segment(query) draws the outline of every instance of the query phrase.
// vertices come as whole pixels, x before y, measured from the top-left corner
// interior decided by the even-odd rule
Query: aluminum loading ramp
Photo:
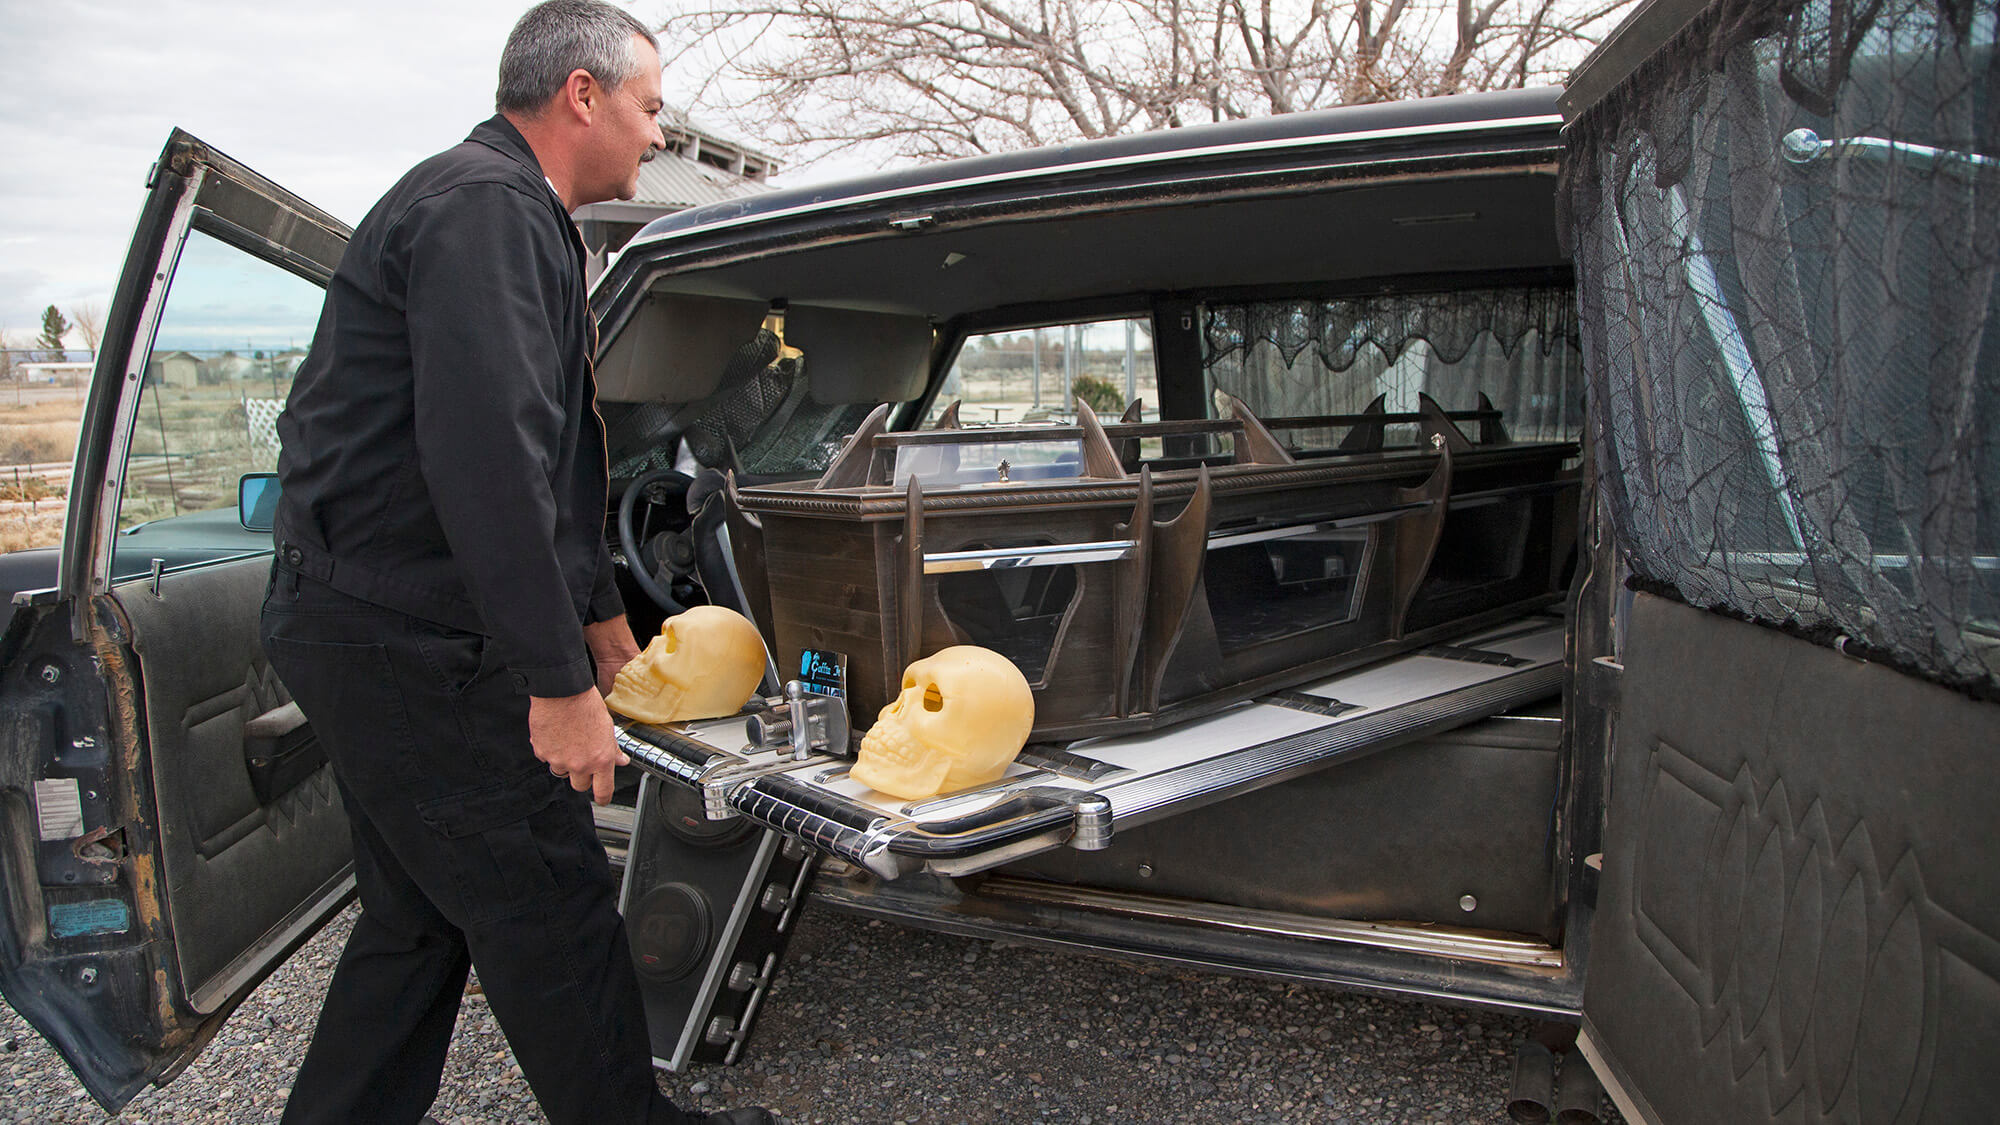
[[[1164,730],[1026,748],[1000,782],[920,802],[892,798],[851,780],[846,758],[755,749],[744,716],[661,726],[632,723],[617,732],[620,746],[643,770],[699,792],[707,816],[717,821],[742,816],[890,880],[916,871],[963,876],[1063,845],[1091,851],[1108,847],[1118,830],[1157,820],[1548,698],[1561,690],[1566,622],[1551,612],[1480,630],[1369,666],[1255,699]]]

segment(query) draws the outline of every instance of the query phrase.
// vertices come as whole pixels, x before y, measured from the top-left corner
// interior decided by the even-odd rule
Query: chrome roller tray
[[[1551,613],[1483,629],[1398,657],[1250,701],[1167,729],[1053,745],[1032,743],[993,785],[915,802],[888,797],[850,779],[846,759],[823,754],[800,759],[751,747],[743,716],[660,727],[633,723],[618,731],[619,744],[643,770],[702,792],[707,815],[717,820],[742,815],[887,879],[920,870],[949,875],[969,874],[1058,846],[1107,848],[1118,829],[1150,822],[1548,698],[1561,690],[1565,622]]]

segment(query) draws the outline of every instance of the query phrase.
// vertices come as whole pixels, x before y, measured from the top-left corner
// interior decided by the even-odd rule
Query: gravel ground
[[[1425,1004],[1074,958],[1022,946],[922,933],[818,909],[807,913],[742,1064],[661,1077],[664,1089],[684,1106],[767,1105],[797,1124],[1167,1122],[1246,1123],[1502,1122],[1514,1044],[1530,1030],[1526,1020]],[[143,1093],[115,1121],[178,1124],[275,1122],[313,1024],[326,978],[352,920],[346,913],[253,993],[208,1050],[167,1089]],[[449,1125],[496,1125],[544,1121],[484,1001],[474,994],[463,1008],[435,1117]],[[56,1055],[12,1010],[0,1005],[0,1125],[106,1122]]]

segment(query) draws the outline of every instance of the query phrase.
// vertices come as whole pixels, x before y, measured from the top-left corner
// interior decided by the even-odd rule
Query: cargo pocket
[[[466,928],[488,924],[540,908],[552,900],[558,887],[536,833],[561,830],[568,812],[555,803],[563,795],[561,789],[532,780],[496,785],[418,803],[417,809],[425,825],[441,839],[441,854],[445,857],[460,904],[453,924]]]

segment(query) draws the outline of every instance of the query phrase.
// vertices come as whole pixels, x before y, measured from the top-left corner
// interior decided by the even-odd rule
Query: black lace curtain
[[[1692,603],[1856,641],[1880,656],[1940,680],[1991,691],[2000,677],[2000,318],[2000,101],[1996,97],[1994,0],[1722,0],[1571,126],[1562,201],[1578,267],[1583,344],[1602,487],[1638,575],[1673,587]]]
[[[1445,364],[1459,364],[1485,335],[1508,357],[1528,339],[1546,356],[1561,346],[1575,347],[1578,334],[1573,292],[1567,288],[1541,287],[1382,295],[1314,301],[1266,302],[1208,306],[1204,320],[1205,356],[1211,368],[1263,342],[1274,346],[1289,367],[1303,351],[1312,350],[1324,372],[1345,372],[1369,352],[1392,363],[1415,341],[1427,342],[1434,357]]]
[[[1583,390],[1575,292],[1568,287],[1547,286],[1368,295],[1348,298],[1209,305],[1202,312],[1204,364],[1211,386],[1238,396],[1264,417],[1352,413],[1384,394],[1392,411],[1415,409],[1417,392],[1428,394],[1447,409],[1470,409],[1484,393],[1500,410],[1516,440],[1569,440],[1581,435]],[[1410,354],[1414,345],[1423,345],[1420,364]]]

